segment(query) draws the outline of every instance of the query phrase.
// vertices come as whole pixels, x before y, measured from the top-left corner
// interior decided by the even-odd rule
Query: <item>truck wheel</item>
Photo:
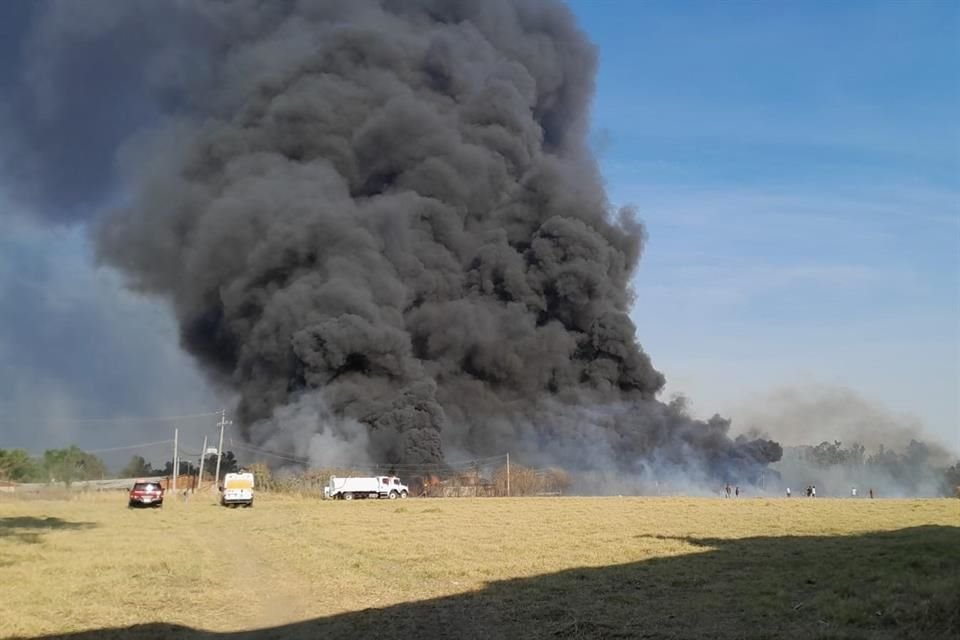
[[[391,491],[389,495],[389,499],[392,500],[394,500],[398,498],[398,493],[395,491]]]
[[[406,491],[402,491],[400,495],[401,500],[402,499],[406,499],[408,496],[408,492]]]
[[[344,500],[353,500],[353,497],[354,499],[353,493],[345,493],[343,497]]]

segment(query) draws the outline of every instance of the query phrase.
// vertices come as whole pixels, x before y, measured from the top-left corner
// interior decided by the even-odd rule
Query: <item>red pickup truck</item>
[[[137,482],[129,492],[129,507],[141,506],[162,507],[164,495],[164,490],[161,484],[157,482]]]

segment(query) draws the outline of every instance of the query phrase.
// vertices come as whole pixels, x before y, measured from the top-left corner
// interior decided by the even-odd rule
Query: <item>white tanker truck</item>
[[[404,499],[409,496],[409,489],[397,477],[391,476],[365,477],[350,477],[346,478],[331,476],[328,486],[324,487],[324,497],[330,499],[340,499],[347,500],[371,498]]]

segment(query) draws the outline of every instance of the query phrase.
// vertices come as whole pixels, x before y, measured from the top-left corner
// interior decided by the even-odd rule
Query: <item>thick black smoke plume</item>
[[[575,469],[676,470],[689,475],[744,480],[781,455],[776,442],[731,440],[726,420],[691,420],[680,405],[655,400],[665,381],[635,340],[629,281],[642,251],[643,231],[628,210],[612,211],[585,139],[597,55],[566,8],[555,2],[495,0],[280,1],[179,4],[205,36],[171,125],[129,147],[126,157],[138,166],[140,187],[132,204],[109,217],[98,232],[101,258],[128,274],[134,287],[171,298],[181,325],[183,343],[209,371],[240,393],[239,421],[251,442],[300,453],[319,446],[398,463],[435,462],[450,454],[486,455],[512,451],[535,463],[559,463]]]

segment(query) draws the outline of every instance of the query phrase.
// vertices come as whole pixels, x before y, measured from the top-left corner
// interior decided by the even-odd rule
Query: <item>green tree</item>
[[[106,478],[107,473],[106,465],[96,455],[85,452],[75,445],[65,449],[49,449],[44,452],[42,464],[47,478],[54,482],[64,482],[69,486],[71,482]]]
[[[221,461],[220,473],[221,479],[224,474],[239,471],[239,464],[233,451],[224,451]],[[211,454],[206,457],[204,461],[204,477],[208,476],[212,477],[216,470],[217,458],[217,454]]]
[[[153,469],[150,463],[145,460],[142,456],[134,455],[128,463],[120,472],[121,478],[146,477],[158,475],[157,471]]]
[[[18,482],[42,481],[44,477],[44,471],[40,463],[26,451],[22,449],[4,450],[0,448],[0,478]]]
[[[904,457],[900,455],[894,450],[885,448],[882,444],[878,447],[878,451],[867,459],[867,466],[881,471],[900,482],[904,481],[904,469],[905,471]]]
[[[960,498],[960,462],[958,462],[953,465],[945,469],[943,473],[943,492],[945,496],[954,496]]]
[[[863,445],[855,442],[846,451],[845,458],[848,465],[861,466],[865,463],[866,457],[866,450]]]
[[[821,467],[829,467],[835,465],[842,465],[845,461],[847,456],[841,442],[836,440],[832,443],[824,441],[810,450],[808,454],[811,461]]]
[[[198,473],[197,467],[188,461],[180,460],[179,467],[178,476],[193,475]],[[162,470],[158,472],[158,475],[171,476],[173,475],[173,463],[168,460]]]
[[[239,464],[233,452],[231,451],[224,451],[221,461],[221,469],[220,467],[221,478],[227,473],[233,473],[239,471]],[[215,469],[215,460],[213,469]]]

